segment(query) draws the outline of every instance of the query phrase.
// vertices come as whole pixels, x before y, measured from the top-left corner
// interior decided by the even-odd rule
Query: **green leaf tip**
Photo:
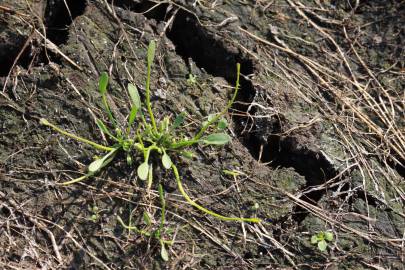
[[[318,238],[317,235],[313,235],[311,238],[311,244],[316,244],[318,242]]]
[[[161,247],[161,257],[163,261],[167,262],[169,260],[169,256],[164,244],[162,242]]]
[[[220,119],[217,125],[217,128],[221,130],[223,130],[227,128],[228,124],[227,120],[225,118],[221,118],[223,119]]]
[[[148,176],[149,172],[149,164],[146,162],[142,163],[138,168],[137,171],[138,177],[142,180],[146,180]]]
[[[325,240],[322,240],[318,242],[318,249],[321,251],[325,251],[327,247],[327,244]]]
[[[331,232],[325,232],[324,236],[325,234],[325,239],[328,241],[333,241],[333,233]]]
[[[93,174],[95,173],[112,161],[112,158],[114,158],[115,154],[118,149],[119,148],[115,148],[101,158],[94,161],[88,166],[88,169],[89,173]]]
[[[107,89],[108,82],[109,78],[107,72],[102,72],[99,79],[99,91],[101,95],[104,95],[106,93]]]
[[[44,118],[41,118],[39,122],[41,125],[46,125],[46,126],[50,125],[49,121]]]
[[[209,135],[202,140],[204,144],[211,145],[223,145],[228,143],[231,141],[231,137],[228,134],[224,133],[214,133]]]
[[[141,107],[141,101],[139,93],[136,86],[133,84],[128,84],[127,88],[133,105],[134,106],[138,109],[142,108]]]
[[[147,63],[149,67],[152,65],[154,59],[156,47],[156,42],[153,40],[151,40],[148,47],[147,58]]]
[[[168,153],[164,153],[162,156],[162,164],[165,169],[170,169],[172,165],[172,161],[169,155],[166,154]]]

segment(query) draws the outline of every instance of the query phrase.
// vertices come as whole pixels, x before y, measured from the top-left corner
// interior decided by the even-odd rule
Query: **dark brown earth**
[[[0,265],[2,269],[348,269],[405,269],[404,208],[405,120],[404,1],[302,1],[288,0],[264,1],[156,1],[50,0],[22,1],[1,0],[0,6]],[[137,177],[135,167],[128,166],[123,156],[96,177],[65,187],[58,184],[82,174],[98,152],[90,147],[62,136],[39,124],[39,119],[44,118],[80,136],[105,144],[95,122],[96,118],[107,119],[102,109],[97,83],[100,72],[107,71],[111,78],[109,92],[114,113],[123,124],[130,109],[126,87],[129,82],[136,84],[144,98],[147,44],[153,39],[157,41],[157,51],[152,74],[152,101],[157,119],[186,112],[187,120],[183,132],[191,137],[208,115],[222,110],[231,96],[236,77],[236,64],[240,62],[242,74],[240,93],[228,117],[233,142],[223,147],[197,147],[194,160],[176,159],[184,184],[191,197],[208,208],[229,216],[256,216],[264,221],[258,224],[221,221],[200,212],[187,204],[179,193],[172,174],[160,169],[156,159],[155,185],[150,192]],[[117,221],[118,214],[127,222],[146,228],[141,216],[147,211],[156,227],[161,217],[157,183],[162,183],[166,192],[167,210],[164,238],[175,242],[169,248],[169,262],[162,261],[158,240],[125,230]],[[311,236],[321,231],[332,231],[334,238],[323,253],[310,243]],[[233,178],[222,170],[236,170],[241,173]],[[190,84],[187,80],[190,73],[196,76],[198,83]]]

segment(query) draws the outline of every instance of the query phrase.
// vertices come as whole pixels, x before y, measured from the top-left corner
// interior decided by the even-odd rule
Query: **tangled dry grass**
[[[322,220],[338,235],[345,232],[374,246],[383,246],[389,255],[382,255],[380,259],[384,262],[389,257],[403,263],[405,259],[405,230],[382,234],[378,224],[376,214],[369,209],[369,205],[374,205],[405,219],[404,169],[405,165],[405,112],[403,30],[395,31],[391,40],[401,40],[402,44],[387,44],[393,48],[380,65],[374,61],[368,52],[373,49],[369,43],[372,35],[377,43],[383,34],[377,35],[371,30],[373,25],[401,14],[384,15],[377,22],[370,20],[356,20],[357,12],[363,4],[356,0],[345,16],[338,16],[330,4],[317,1],[280,0],[276,1],[257,1],[253,8],[265,14],[270,10],[274,10],[279,22],[269,26],[269,36],[264,36],[261,32],[245,26],[237,28],[246,43],[238,44],[240,50],[256,61],[261,73],[273,79],[271,89],[287,87],[310,106],[316,108],[319,114],[307,122],[284,131],[282,135],[298,130],[304,130],[316,123],[320,122],[329,127],[328,134],[343,151],[328,157],[338,168],[338,175],[317,186],[313,186],[293,194],[256,178],[254,174],[245,174],[243,181],[252,181],[262,188],[266,188],[282,194],[293,203]],[[0,249],[0,266],[5,269],[56,269],[75,260],[71,255],[61,252],[65,246],[73,246],[92,258],[95,268],[113,269],[113,265],[100,258],[106,256],[87,243],[80,230],[74,225],[67,228],[45,218],[42,214],[27,211],[24,206],[26,202],[0,191],[2,219],[0,223],[1,240]],[[329,256],[324,254],[327,263],[315,265],[301,262],[297,257],[301,252],[299,246],[292,240],[274,236],[270,226],[245,224],[221,227],[191,211],[188,218],[181,217],[176,211],[171,211],[172,220],[179,220],[219,247],[221,251],[240,261],[242,269],[258,267],[232,248],[233,240],[259,246],[269,250],[276,250],[283,254],[286,264],[295,269],[327,267]],[[107,190],[87,184],[80,184],[90,195],[89,203],[96,198],[114,198],[134,205],[133,213],[137,212],[138,207],[145,207],[152,213],[158,212],[158,195],[130,184],[106,180],[111,187]],[[171,250],[173,258],[168,267],[174,269],[199,267],[201,255],[194,234],[189,237],[179,237],[178,247]],[[6,13],[32,28],[26,44],[34,37],[47,48],[62,57],[73,66],[80,67],[47,38],[40,27],[34,26],[27,13],[0,5],[0,15]],[[38,176],[39,183],[50,184],[42,177],[63,177],[66,171],[35,171],[13,164],[13,171],[0,171],[0,181],[15,181],[25,185],[24,179],[13,178],[16,172]],[[215,1],[200,1],[191,6],[226,14],[228,18],[217,24],[219,28],[234,21],[238,16],[224,9]],[[101,230],[97,236],[114,241],[121,252],[140,241],[137,235],[129,234],[124,240]],[[16,83],[16,59],[8,75],[1,95],[9,107],[16,110],[20,109],[12,99],[11,89],[6,88],[9,80]],[[128,267],[137,268],[143,263],[152,265],[155,243],[148,242],[141,245],[146,250],[139,259],[128,262]],[[337,202],[339,205],[315,204],[301,198],[305,193],[332,190],[327,203]],[[345,252],[335,245],[338,259],[359,255],[362,266],[374,269],[384,269],[384,264],[379,265],[378,260],[363,258],[357,253]],[[291,21],[296,25],[308,27],[309,37],[289,32],[290,23],[283,29],[280,25]],[[347,203],[362,197],[366,203],[366,213],[354,213]],[[354,215],[367,222],[367,228],[355,226],[345,220],[345,216]],[[164,4],[172,5],[173,9],[189,10],[175,1],[150,1],[155,4],[147,11]],[[173,194],[168,200],[174,209],[191,210],[179,203],[180,198]],[[14,252],[24,246],[20,264],[5,256]],[[119,42],[128,42],[129,26],[121,22],[122,37]],[[105,1],[98,0],[115,19],[119,20],[112,5]],[[294,234],[296,227],[281,227],[281,235]],[[186,230],[173,221],[174,236]],[[399,10],[405,1],[390,3],[392,11]],[[269,256],[274,265],[284,265],[270,251]],[[174,19],[175,13],[166,22],[164,29],[160,32],[162,36]],[[267,108],[274,114],[284,114],[277,108]],[[133,194],[138,192],[147,196],[134,199]],[[257,44],[254,51],[243,44]],[[222,193],[213,194],[212,198],[226,194],[227,190]],[[254,75],[246,78],[256,84]],[[71,83],[73,90],[80,94],[80,90]],[[269,88],[260,82],[255,86]],[[98,112],[91,104],[87,104],[93,111]],[[208,25],[200,17],[201,25]],[[376,4],[377,13],[382,8]],[[252,119],[260,116],[251,114]]]

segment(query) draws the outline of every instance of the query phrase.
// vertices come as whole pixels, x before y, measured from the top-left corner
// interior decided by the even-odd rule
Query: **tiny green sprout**
[[[223,169],[222,172],[226,175],[227,175],[231,176],[236,177],[244,173],[241,172],[236,170],[231,170]]]
[[[333,241],[333,233],[328,231],[324,232],[325,231],[322,231],[316,234],[311,237],[311,244],[316,245],[317,245],[318,249],[323,252],[324,251],[327,249],[328,243],[329,242]]]
[[[90,212],[92,213],[90,217],[90,220],[94,222],[96,222],[98,220],[100,211],[99,210],[97,206],[95,204],[93,207],[89,207]]]
[[[194,75],[190,73],[189,75],[188,73],[187,83],[190,85],[195,85],[197,82],[197,76]]]
[[[252,207],[252,210],[258,210],[260,206],[259,205],[257,202],[255,202]]]

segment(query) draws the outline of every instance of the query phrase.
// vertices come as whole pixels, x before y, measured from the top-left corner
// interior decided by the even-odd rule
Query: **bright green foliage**
[[[333,240],[333,233],[331,232],[326,232],[322,231],[316,234],[311,237],[311,244],[316,245],[317,245],[318,249],[323,252],[324,251],[327,249],[328,242],[334,241]]]
[[[227,128],[228,124],[226,119],[224,118],[223,118],[219,120],[217,126],[217,127],[219,130],[223,130]]]
[[[225,217],[201,206],[189,197],[183,188],[177,168],[173,161],[179,156],[193,158],[193,152],[187,149],[198,144],[221,146],[230,142],[232,137],[222,131],[227,128],[227,122],[223,117],[234,102],[239,89],[240,65],[237,65],[237,79],[234,93],[224,110],[219,113],[208,116],[208,120],[203,123],[198,133],[190,139],[178,136],[177,129],[181,127],[185,119],[185,113],[179,114],[172,123],[169,116],[164,117],[160,122],[156,122],[152,109],[150,98],[150,88],[151,72],[156,46],[155,42],[151,41],[148,48],[147,59],[147,71],[145,101],[145,108],[142,103],[137,87],[133,84],[128,84],[127,88],[131,106],[126,127],[119,126],[108,104],[107,91],[109,77],[104,71],[99,78],[99,88],[102,104],[108,117],[109,123],[105,123],[98,118],[96,122],[100,130],[111,142],[111,146],[105,146],[72,134],[50,123],[45,119],[41,119],[41,123],[64,135],[89,145],[99,150],[108,152],[104,156],[94,161],[89,165],[87,174],[62,184],[69,185],[89,178],[111,163],[119,152],[126,154],[128,166],[132,166],[134,161],[138,162],[136,166],[138,178],[147,182],[147,187],[151,188],[153,184],[153,168],[149,160],[159,155],[161,163],[164,168],[173,172],[180,192],[188,203],[207,214],[226,221],[261,222],[256,218]],[[165,245],[168,241],[163,241],[161,236],[164,222],[164,202],[163,193],[159,190],[162,206],[162,219],[160,228],[157,233],[162,246],[161,251],[162,260],[168,260],[168,254]],[[148,236],[153,236],[149,232],[138,229],[130,225],[126,226],[120,217],[118,221],[126,228]],[[211,127],[219,133],[214,133],[204,136],[205,132]],[[149,226],[150,220],[145,214],[144,219]],[[148,119],[144,114],[148,113]],[[140,163],[139,159],[144,159]]]
[[[197,77],[194,75],[190,73],[188,76],[187,83],[190,85],[195,85],[197,82]]]

